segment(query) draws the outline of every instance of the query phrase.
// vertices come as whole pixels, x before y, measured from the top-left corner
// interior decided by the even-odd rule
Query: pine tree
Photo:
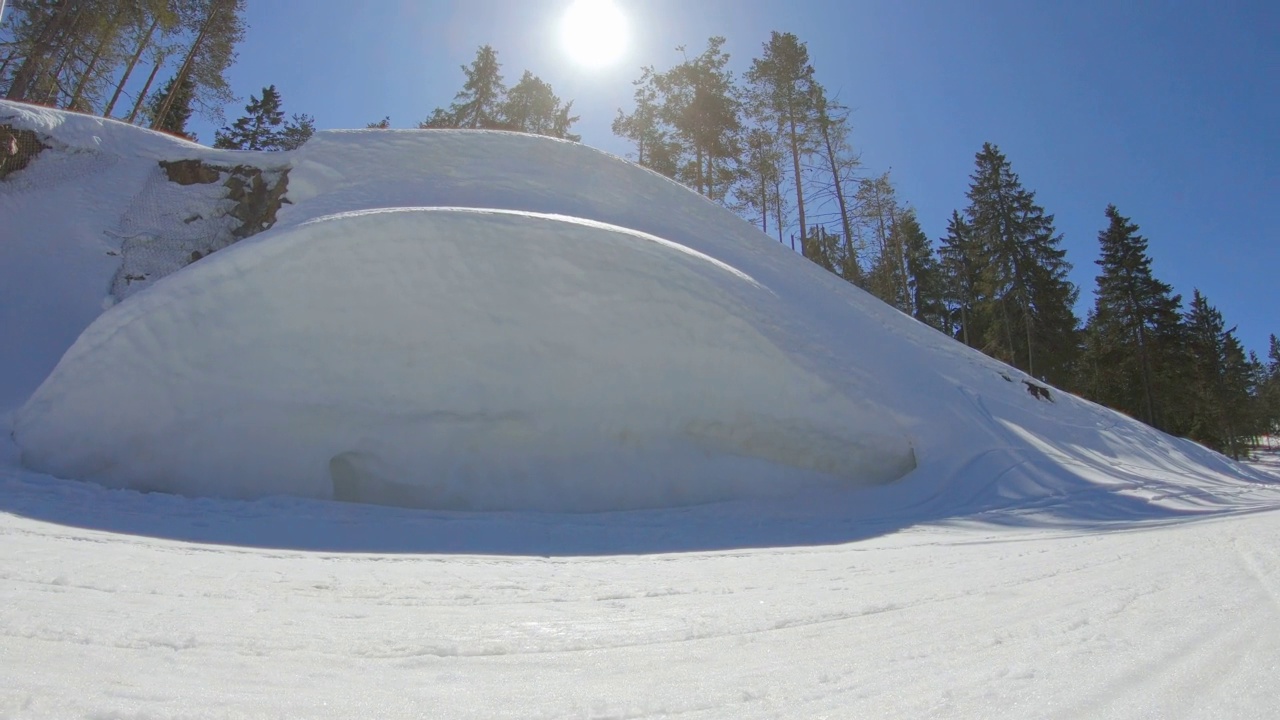
[[[496,51],[488,44],[478,49],[472,64],[461,68],[466,78],[463,88],[456,95],[453,103],[447,108],[437,108],[427,120],[419,124],[420,128],[494,129],[502,127],[501,111],[506,92]]]
[[[1263,420],[1263,431],[1272,436],[1280,434],[1280,341],[1274,333],[1269,338],[1268,362],[1265,369],[1265,375],[1260,392]]]
[[[8,84],[5,93],[6,99],[46,102],[49,92],[56,87],[63,67],[76,46],[83,40],[84,33],[81,21],[87,12],[92,16],[98,9],[88,4],[63,0],[55,2],[48,0],[14,0],[11,7],[14,51],[16,57],[6,61],[13,64],[12,76],[5,78]]]
[[[1095,262],[1102,268],[1097,280],[1095,305],[1086,328],[1086,356],[1081,369],[1087,376],[1082,384],[1090,398],[1165,430],[1177,431],[1176,418],[1167,417],[1169,408],[1181,385],[1178,370],[1182,353],[1181,297],[1172,293],[1171,287],[1153,277],[1146,238],[1138,234],[1138,226],[1119,213],[1113,204],[1105,210],[1110,225],[1098,235],[1102,256]]]
[[[580,136],[569,133],[569,128],[580,118],[570,115],[572,102],[565,104],[554,93],[550,85],[526,70],[518,83],[506,92],[505,99],[499,111],[501,128],[576,141],[580,141]]]
[[[136,12],[130,15],[125,33],[122,57],[128,58],[122,71],[116,82],[113,94],[102,112],[102,117],[112,117],[116,105],[128,84],[134,70],[146,51],[154,46],[157,36],[164,37],[176,29],[179,19],[177,11],[170,0],[145,0],[135,5]],[[144,96],[149,88],[149,83],[142,93]]]
[[[278,149],[283,150],[292,150],[302,146],[315,132],[314,118],[306,114],[293,114],[290,120],[285,122],[280,133]]]
[[[837,275],[844,264],[841,247],[841,235],[827,233],[825,227],[818,225],[814,225],[807,234],[809,240],[804,247],[804,255],[816,264]]]
[[[805,197],[801,167],[802,160],[811,150],[813,143],[810,131],[814,116],[812,83],[814,71],[810,63],[806,45],[793,34],[773,31],[770,39],[763,47],[763,56],[754,60],[745,77],[749,84],[753,114],[765,125],[776,127],[786,141],[790,156],[802,250],[804,243],[804,234],[808,228]]]
[[[741,202],[741,210],[751,214],[753,221],[760,224],[762,232],[769,234],[769,220],[771,216],[777,219],[779,206],[784,202],[781,192],[783,153],[778,135],[765,128],[757,127],[747,132],[745,139],[745,153],[742,164],[742,172],[736,192]],[[781,241],[782,223],[778,222],[776,227]]]
[[[1250,371],[1244,351],[1235,335],[1235,328],[1226,329],[1221,313],[1196,289],[1185,319],[1191,374],[1188,388],[1191,398],[1190,437],[1206,445],[1239,459],[1244,451],[1250,407]]]
[[[866,279],[866,289],[887,303],[910,314],[910,305],[905,252],[898,226],[903,209],[898,202],[895,189],[887,172],[877,177],[861,179],[855,197],[857,205],[857,222],[863,234],[868,237],[872,252]]]
[[[980,290],[981,252],[971,228],[958,211],[954,211],[939,249],[940,268],[943,282],[943,292],[948,311],[948,320],[952,335],[969,347],[975,347],[979,339],[986,334],[977,309]]]
[[[660,114],[688,151],[685,161],[677,167],[677,179],[712,200],[725,200],[737,175],[736,161],[740,155],[740,105],[732,74],[727,68],[730,57],[723,51],[724,37],[709,38],[706,50],[695,58],[688,59],[654,79],[662,99]]]
[[[978,295],[974,311],[984,317],[983,351],[1047,381],[1065,386],[1070,380],[1079,346],[1074,304],[1079,291],[1067,278],[1070,268],[1052,219],[1035,201],[1034,193],[1025,189],[1003,154],[988,142],[975,157],[976,167],[967,196],[971,202],[965,214],[975,242],[969,248],[975,254],[969,260],[980,268]]]
[[[388,115],[381,119],[381,120],[367,124],[366,129],[388,129],[392,126]]]
[[[148,104],[148,115],[153,118],[150,126],[154,129],[196,141],[196,137],[186,131],[186,124],[192,113],[191,104],[194,92],[194,81],[189,78],[174,92],[176,77],[170,79],[160,91],[152,96]],[[169,102],[167,114],[162,118],[156,115],[172,93],[174,98]]]
[[[824,200],[834,200],[844,240],[842,276],[850,282],[861,286],[865,283],[855,241],[853,209],[849,201],[847,188],[856,182],[855,174],[861,165],[860,159],[849,144],[848,109],[828,102],[824,88],[815,81],[810,84],[815,124],[820,147],[821,168],[830,178],[814,198],[820,202]]]
[[[0,83],[5,97],[87,112],[98,112],[111,85],[111,76],[125,59],[141,26],[153,27],[174,23],[173,14],[168,11],[166,0],[14,0],[8,4],[5,15],[9,40],[3,44],[6,51],[0,67]],[[131,69],[136,57],[128,61]]]
[[[251,95],[249,104],[244,107],[247,114],[236,120],[232,126],[223,128],[215,133],[214,147],[226,149],[257,150],[280,150],[283,137],[281,127],[284,123],[284,113],[280,110],[281,98],[274,85],[263,87],[261,100]]]
[[[187,0],[183,5],[181,25],[187,29],[189,41],[185,46],[182,62],[176,75],[179,88],[190,78],[194,83],[193,103],[197,111],[210,118],[221,119],[223,106],[235,98],[225,78],[225,72],[236,59],[235,47],[243,37],[246,29],[243,19],[245,0]],[[164,117],[168,108],[162,103],[156,116]]]
[[[942,273],[931,242],[920,226],[914,210],[908,209],[903,213],[897,228],[905,255],[910,304],[909,313],[917,320],[944,332],[948,330],[945,296]]]
[[[635,107],[630,115],[619,109],[611,127],[614,134],[632,141],[636,146],[636,162],[669,178],[675,179],[683,150],[678,143],[672,139],[661,118],[661,100],[657,83],[658,75],[652,66],[643,67],[641,77],[633,82]]]

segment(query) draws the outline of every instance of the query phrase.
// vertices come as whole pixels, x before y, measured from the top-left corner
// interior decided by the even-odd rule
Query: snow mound
[[[213,255],[108,312],[84,333],[18,416],[15,434],[28,467],[119,487],[245,498],[279,494],[445,509],[590,511],[670,506],[734,498],[788,495],[805,486],[853,486],[893,481],[915,467],[911,443],[889,414],[873,404],[851,401],[796,363],[755,328],[782,320],[774,295],[743,273],[673,242],[600,223],[513,211],[406,209],[329,216]]]
[[[730,498],[798,496],[807,519],[829,510],[841,518],[944,517],[1008,507],[1036,507],[1087,520],[1220,510],[1265,477],[1204,448],[1059,391],[935,332],[781,246],[727,210],[654,173],[583,145],[513,133],[464,131],[325,131],[294,152],[263,154],[211,150],[118,123],[0,102],[0,120],[38,132],[52,148],[0,185],[0,325],[8,342],[0,344],[0,414],[31,398],[14,416],[15,437],[30,468],[111,485],[238,498],[276,493],[439,508],[582,510],[667,506]],[[189,247],[200,223],[217,224],[222,191],[166,186],[157,163],[175,159],[288,173],[287,194],[272,228],[197,258]],[[120,259],[125,248],[144,261],[145,287],[102,314],[113,277],[138,273]],[[857,488],[855,493],[813,501],[805,488]]]

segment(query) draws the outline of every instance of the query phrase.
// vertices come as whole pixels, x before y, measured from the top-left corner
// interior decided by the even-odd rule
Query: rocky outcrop
[[[242,222],[232,233],[237,239],[248,237],[271,227],[276,222],[276,215],[282,204],[288,202],[285,196],[288,184],[288,169],[278,171],[272,175],[267,175],[262,169],[248,166],[236,166],[223,184],[229,189],[228,198],[237,203],[229,214]]]
[[[152,177],[122,217],[119,231],[121,264],[111,283],[111,293],[116,300],[121,300],[151,285],[156,281],[239,241],[272,227],[282,204],[287,202],[288,167],[264,168],[245,164],[225,165],[196,159],[158,161],[162,172]]]
[[[41,152],[51,147],[42,142],[40,137],[33,131],[14,127],[4,124],[0,124],[0,180],[6,179],[9,175],[25,168]]]
[[[159,164],[166,174],[169,180],[180,185],[207,184],[216,182],[221,176],[220,170],[216,167],[207,165],[198,160],[188,159],[189,160],[170,161],[160,160]]]
[[[276,214],[283,203],[287,203],[288,168],[268,170],[248,165],[226,166],[206,163],[199,160],[190,159],[174,161],[158,161],[169,181],[185,186],[200,184],[211,184],[222,180],[222,185],[227,188],[226,198],[235,204],[227,214],[241,222],[231,231],[236,240],[248,237],[271,227],[276,222]]]

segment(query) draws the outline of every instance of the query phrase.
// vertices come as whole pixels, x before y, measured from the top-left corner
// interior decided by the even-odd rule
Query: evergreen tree
[[[148,113],[152,118],[151,127],[157,130],[186,138],[195,142],[195,136],[186,132],[186,124],[192,113],[191,104],[194,92],[194,81],[188,78],[175,93],[174,86],[176,78],[171,78],[164,87],[149,100]],[[168,111],[164,117],[156,116],[171,94],[173,95],[172,101],[168,103]]]
[[[385,116],[380,120],[366,125],[366,129],[389,129],[391,126],[389,116]]]
[[[87,112],[98,112],[111,85],[111,76],[125,59],[133,37],[143,24],[152,27],[175,22],[165,0],[14,0],[7,5],[5,14],[9,40],[3,44],[6,51],[0,67],[0,83],[5,97]]]
[[[162,38],[170,34],[177,28],[179,17],[175,3],[170,0],[144,0],[134,5],[135,11],[126,18],[126,25],[122,42],[121,58],[127,58],[125,65],[118,78],[113,92],[102,113],[102,117],[112,117],[116,105],[128,84],[134,70],[146,51],[154,47],[158,37]],[[150,84],[140,93],[145,96]]]
[[[786,156],[782,138],[774,131],[769,128],[757,126],[747,131],[744,140],[744,154],[739,164],[739,172],[734,191],[735,201],[730,208],[760,224],[762,232],[776,236],[780,244],[785,242],[784,235],[790,220],[790,206],[785,189],[788,176],[783,167]],[[845,277],[844,265],[836,270]]]
[[[898,231],[899,218],[904,211],[897,200],[896,191],[889,178],[889,173],[877,177],[861,179],[855,197],[858,206],[857,221],[864,235],[869,238],[872,253],[866,278],[866,289],[887,303],[909,314],[911,311],[903,235]]]
[[[1260,391],[1263,421],[1263,432],[1273,436],[1280,434],[1280,341],[1274,333],[1269,338],[1268,362],[1265,369],[1265,374]]]
[[[749,84],[753,113],[763,125],[775,127],[785,139],[789,150],[802,248],[804,244],[804,234],[808,228],[805,197],[801,167],[802,158],[810,152],[813,144],[810,132],[814,117],[813,69],[810,63],[806,45],[793,34],[773,31],[769,41],[764,44],[762,57],[754,59],[745,77]]]
[[[679,144],[672,139],[661,118],[661,100],[658,85],[658,75],[652,66],[643,67],[641,77],[633,82],[635,107],[631,114],[626,114],[620,108],[611,126],[614,134],[632,141],[636,146],[636,162],[669,178],[675,179],[683,150]]]
[[[972,229],[958,211],[954,211],[939,249],[940,269],[942,274],[944,295],[948,310],[948,321],[952,335],[969,347],[974,347],[985,332],[977,312],[980,281],[980,250],[973,235]]]
[[[975,157],[976,167],[967,196],[971,202],[965,213],[974,241],[969,248],[974,254],[969,260],[979,268],[978,296],[974,308],[985,326],[983,351],[1058,386],[1068,384],[1079,348],[1074,304],[1079,290],[1066,278],[1070,268],[1052,219],[1035,201],[1034,193],[1025,189],[1003,154],[988,142]]]
[[[225,72],[236,59],[235,47],[244,36],[246,26],[242,18],[246,0],[180,0],[181,25],[186,29],[188,40],[184,46],[183,60],[176,75],[178,88],[189,79],[194,82],[193,105],[205,116],[221,120],[223,106],[235,98],[225,78]],[[168,98],[156,113],[159,118],[168,113]],[[162,56],[157,64],[164,62]]]
[[[461,66],[465,77],[464,85],[448,108],[437,108],[417,127],[425,129],[490,129],[526,132],[575,141],[581,139],[570,130],[579,118],[572,114],[572,101],[565,103],[554,94],[550,85],[526,70],[517,84],[509,90],[504,86],[496,51],[490,45],[481,46],[471,66]]]
[[[290,120],[285,122],[281,130],[278,149],[283,150],[292,150],[302,146],[315,132],[314,118],[306,114],[293,114]]]
[[[461,66],[466,79],[463,88],[456,95],[453,103],[447,108],[436,108],[428,119],[418,126],[422,128],[494,129],[503,127],[501,113],[506,92],[496,51],[489,44],[478,48],[477,55],[470,66]]]
[[[727,68],[730,56],[723,51],[724,37],[711,37],[703,53],[692,59],[688,59],[654,79],[662,99],[660,114],[688,151],[685,161],[677,167],[677,179],[710,199],[724,201],[737,174],[736,162],[740,154],[740,105],[732,74]]]
[[[569,133],[569,127],[580,118],[570,115],[572,102],[565,104],[555,95],[550,85],[526,70],[518,83],[507,92],[500,110],[501,126],[506,129],[576,141],[580,141],[580,136]]]
[[[897,228],[906,259],[906,273],[910,295],[910,313],[914,318],[939,330],[946,332],[948,328],[943,279],[941,270],[931,242],[920,226],[914,210],[908,209],[902,216]]]
[[[1189,437],[1238,459],[1244,452],[1250,406],[1250,369],[1243,349],[1235,335],[1235,328],[1226,329],[1222,316],[1197,289],[1185,317],[1191,374],[1188,389],[1192,398]]]
[[[818,225],[814,225],[807,234],[809,241],[804,246],[803,252],[805,256],[816,264],[833,273],[837,274],[844,265],[841,248],[842,243],[840,235],[827,233],[825,227]]]
[[[235,121],[232,126],[223,128],[215,133],[214,147],[226,149],[257,150],[277,150],[282,148],[284,115],[280,108],[281,98],[274,85],[263,87],[261,100],[251,95],[249,104],[245,106],[246,114]]]
[[[1181,299],[1169,286],[1153,277],[1146,238],[1138,234],[1138,226],[1119,214],[1113,204],[1105,210],[1110,225],[1098,235],[1102,256],[1095,262],[1102,268],[1097,280],[1095,305],[1086,328],[1086,351],[1081,370],[1087,375],[1082,384],[1090,398],[1165,430],[1177,431],[1176,417],[1169,417],[1168,408],[1179,393],[1180,379],[1178,371],[1182,354]]]

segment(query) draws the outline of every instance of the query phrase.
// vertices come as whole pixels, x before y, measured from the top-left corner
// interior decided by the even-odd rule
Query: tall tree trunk
[[[0,63],[0,77],[2,77],[13,59],[17,54],[17,50],[11,50],[5,57],[3,63]]]
[[[110,117],[137,63],[148,45],[160,21],[158,14],[146,32],[140,39],[135,51],[128,62],[113,94],[103,113],[103,117]]]
[[[1145,325],[1140,319],[1138,326],[1138,341],[1141,376],[1143,388],[1144,407],[1147,423],[1155,428],[1154,407],[1149,354],[1147,345],[1148,343],[1145,330]]]
[[[762,232],[768,235],[767,222],[769,212],[768,201],[768,190],[767,179],[763,170],[760,174],[761,194],[760,202],[761,212]]]
[[[784,230],[783,215],[783,209],[780,172],[775,177],[774,193],[775,209],[775,226],[780,244],[783,244],[783,234]]]
[[[152,121],[151,128],[156,130],[163,118],[167,117],[179,90],[191,72],[195,57],[199,51],[210,28],[222,8],[221,4],[214,0],[208,17],[202,25],[200,31],[192,45],[170,87],[170,91]]]
[[[793,162],[793,167],[797,200],[797,208],[800,232],[800,251],[803,256],[805,248],[805,235],[807,231],[806,218],[803,193],[798,134],[794,114],[793,105],[789,102],[788,109],[788,117],[790,132],[790,145]]]
[[[134,123],[144,103],[150,88],[154,81],[166,58],[162,57],[157,59],[150,74],[144,86],[139,93],[136,99],[133,107],[127,119],[127,122]]]
[[[73,5],[79,5],[73,0],[63,0],[38,36],[17,71],[6,95],[6,99],[23,100],[37,77],[47,62],[47,55],[52,51],[54,41],[68,23]]]
[[[60,62],[57,68],[49,78],[49,88],[43,102],[48,105],[57,105],[58,93],[62,91],[61,84],[61,76],[68,62],[75,56],[72,48],[67,48],[64,53]]]
[[[68,107],[75,108],[82,98],[84,90],[92,77],[107,46],[113,41],[117,30],[115,16],[110,20],[110,27],[104,32],[103,36],[97,44],[91,57],[75,86]]]
[[[1035,377],[1034,368],[1033,339],[1033,324],[1031,314],[1028,312],[1024,314],[1024,322],[1026,326],[1027,355],[1028,369],[1028,374]]]
[[[824,116],[820,118],[820,126],[822,133],[828,161],[833,177],[833,186],[841,219],[845,242],[852,259],[848,265],[853,271],[853,277],[844,278],[860,286],[862,282],[862,273],[853,250],[852,224],[847,211],[847,204],[839,171],[833,144],[831,140],[828,119]]]
[[[906,250],[905,241],[900,230],[896,213],[897,208],[895,202],[889,205],[890,221],[890,232],[894,240],[893,245],[900,282],[900,293],[905,312],[914,316],[914,308],[911,301],[911,296],[906,258]]]

